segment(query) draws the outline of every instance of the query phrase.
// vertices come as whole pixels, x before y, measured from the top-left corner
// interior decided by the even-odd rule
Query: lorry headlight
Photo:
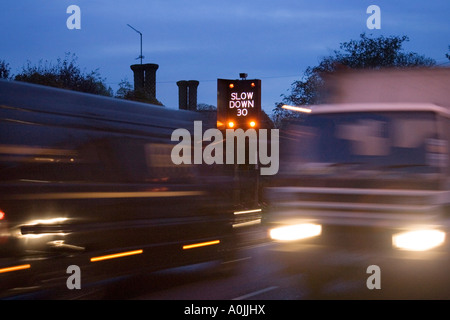
[[[272,229],[269,232],[271,239],[275,240],[284,241],[291,241],[303,239],[312,237],[320,235],[322,229],[321,225],[310,223],[302,223],[304,224],[299,224],[280,227]]]
[[[430,229],[426,229],[424,230],[417,230],[406,232],[401,233],[393,235],[392,241],[394,246],[400,249],[414,251],[423,251],[431,249],[436,247],[444,243],[445,239],[445,234],[443,231]]]

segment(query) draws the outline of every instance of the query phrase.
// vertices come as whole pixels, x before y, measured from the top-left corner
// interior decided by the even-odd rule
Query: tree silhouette
[[[8,79],[10,75],[10,71],[9,64],[5,62],[7,61],[1,60],[0,60],[0,79]]]
[[[41,59],[38,65],[33,65],[28,61],[27,65],[23,67],[22,71],[14,77],[14,80],[38,84],[77,91],[101,95],[108,96],[112,96],[112,89],[106,86],[104,82],[105,80],[100,75],[97,69],[89,73],[83,73],[76,62],[77,58],[74,54],[66,53],[64,60],[57,58],[57,64],[55,65],[46,61],[43,63]]]
[[[323,85],[323,76],[336,71],[341,68],[364,69],[396,68],[415,67],[430,67],[436,64],[435,60],[423,56],[413,52],[403,52],[403,43],[409,41],[408,36],[395,36],[370,38],[364,32],[358,40],[352,40],[340,44],[340,50],[334,50],[333,55],[323,58],[318,66],[309,67],[305,70],[303,78],[292,83],[290,94],[286,95],[282,95],[282,102],[278,103],[273,111],[273,119],[276,126],[280,126],[282,119],[286,118],[299,116],[298,113],[292,113],[281,108],[282,104],[303,105],[309,105],[323,102],[320,92]]]

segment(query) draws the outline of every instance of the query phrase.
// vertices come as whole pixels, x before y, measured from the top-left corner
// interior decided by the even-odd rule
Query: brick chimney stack
[[[187,80],[182,80],[177,82],[179,89],[179,109],[186,110],[197,111],[197,89],[200,81],[193,80],[185,81]]]
[[[140,91],[144,92],[147,96],[152,97],[156,99],[156,72],[159,67],[159,64],[152,64],[135,64],[130,66],[134,74],[134,91]]]

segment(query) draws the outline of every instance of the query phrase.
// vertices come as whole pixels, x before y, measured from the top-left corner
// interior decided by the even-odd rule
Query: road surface
[[[426,279],[422,279],[411,273],[407,273],[386,277],[381,269],[381,289],[368,289],[367,280],[371,275],[366,272],[366,268],[357,267],[348,269],[332,271],[327,274],[319,275],[320,281],[318,286],[317,281],[312,283],[309,275],[288,266],[273,255],[276,244],[265,239],[265,234],[262,230],[243,248],[235,261],[229,263],[226,268],[218,268],[220,263],[206,263],[193,266],[178,268],[142,275],[127,278],[104,287],[100,299],[163,300],[234,300],[238,301],[247,300],[296,300],[319,299],[450,299],[448,289],[437,288]]]

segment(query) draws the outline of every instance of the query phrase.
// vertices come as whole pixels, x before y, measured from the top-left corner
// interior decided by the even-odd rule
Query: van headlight
[[[293,241],[303,239],[321,235],[322,227],[320,224],[306,223],[300,224],[285,226],[272,229],[269,232],[270,238],[274,240],[283,241]]]
[[[417,230],[400,233],[393,235],[392,239],[393,243],[393,246],[399,249],[414,251],[425,251],[436,247],[443,244],[445,240],[445,232],[439,230],[429,229],[422,230]]]

